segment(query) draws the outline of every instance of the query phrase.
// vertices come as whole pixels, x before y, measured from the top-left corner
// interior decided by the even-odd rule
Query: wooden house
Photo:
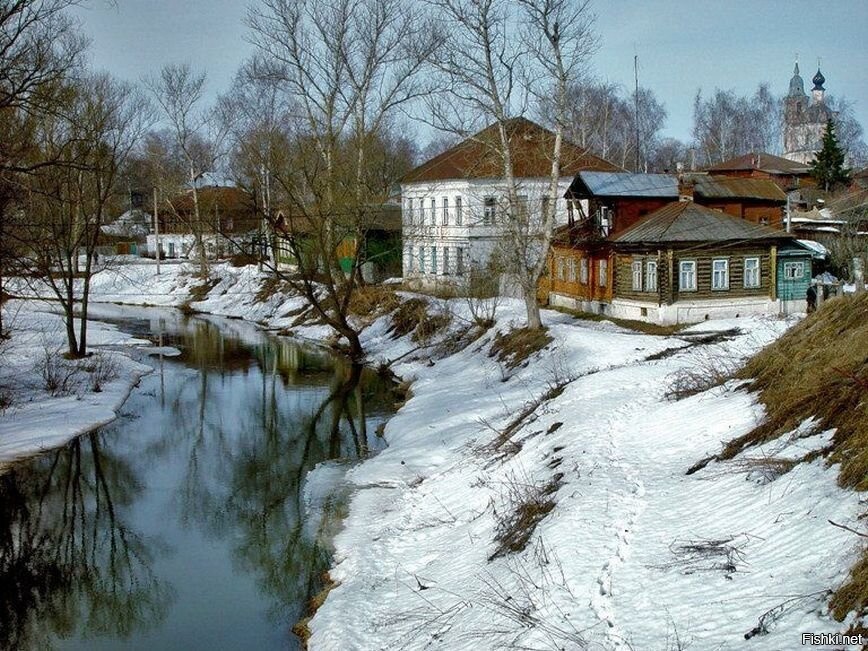
[[[666,324],[695,322],[710,318],[736,317],[749,314],[805,311],[806,282],[810,282],[811,251],[799,244],[792,236],[777,229],[703,205],[693,199],[691,185],[683,182],[677,189],[680,200],[668,202],[624,228],[616,228],[617,215],[609,233],[599,232],[591,217],[562,229],[556,234],[550,259],[549,298],[551,304],[623,318]],[[636,202],[649,206],[648,196],[641,196]],[[786,252],[786,261],[779,261],[782,251]]]
[[[763,152],[754,152],[735,157],[708,167],[704,171],[712,175],[739,178],[768,179],[773,182],[786,192],[794,191],[805,188],[817,186],[811,174],[809,165]]]

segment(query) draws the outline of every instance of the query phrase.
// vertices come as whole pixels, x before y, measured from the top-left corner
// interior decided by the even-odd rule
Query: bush
[[[420,298],[412,298],[404,302],[392,313],[392,323],[389,331],[394,339],[399,338],[413,332],[416,328],[428,315],[428,302]]]
[[[118,364],[115,357],[105,353],[94,353],[92,356],[80,362],[80,366],[83,371],[89,374],[90,388],[93,392],[101,392],[105,384],[117,378],[119,374]]]
[[[489,561],[501,556],[524,550],[537,526],[555,506],[554,495],[560,487],[563,474],[558,472],[552,479],[544,483],[532,483],[528,481],[521,481],[514,475],[510,476],[506,482],[505,499],[505,510],[496,514],[497,520],[495,541],[497,545],[496,549],[489,557]]]
[[[65,396],[73,394],[78,386],[80,379],[79,375],[80,369],[78,365],[65,358],[60,347],[53,348],[44,343],[42,356],[35,362],[35,369],[42,379],[44,390],[54,396]]]
[[[242,267],[256,264],[258,263],[258,259],[252,255],[245,253],[236,253],[228,259],[229,264],[234,267]]]

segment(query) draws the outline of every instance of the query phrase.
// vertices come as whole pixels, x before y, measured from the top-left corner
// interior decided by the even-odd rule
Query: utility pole
[[[634,57],[634,67],[635,89],[634,95],[635,113],[635,128],[636,150],[636,159],[635,172],[641,172],[640,153],[640,137],[639,114],[639,95],[638,72],[638,53]]]
[[[156,271],[157,275],[160,275],[160,262],[161,252],[160,248],[159,227],[158,208],[157,189],[155,186],[153,192],[154,222],[156,257]]]

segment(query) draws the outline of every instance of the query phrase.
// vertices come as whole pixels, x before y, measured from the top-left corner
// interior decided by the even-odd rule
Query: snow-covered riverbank
[[[822,446],[828,434],[805,429],[725,463],[713,463],[688,477],[686,469],[758,423],[764,413],[754,398],[733,382],[676,401],[665,397],[675,380],[692,368],[706,375],[726,370],[779,336],[794,320],[755,318],[708,322],[668,337],[650,336],[545,310],[544,319],[554,342],[514,370],[489,354],[494,334],[523,321],[519,303],[504,300],[492,330],[450,352],[390,334],[391,317],[379,317],[363,332],[363,340],[373,363],[399,359],[391,368],[411,385],[411,397],[384,430],[390,448],[350,471],[348,478],[355,491],[343,529],[335,541],[334,588],[310,624],[312,649],[400,649],[433,646],[450,649],[555,648],[642,649],[784,649],[800,647],[800,632],[837,632],[848,628],[827,616],[827,591],[841,584],[859,551],[855,536],[827,521],[855,527],[863,507],[857,494],[836,488],[837,469],[819,459],[781,474],[781,462]],[[303,304],[300,298],[261,291],[265,276],[250,267],[215,266],[213,287],[204,298],[192,290],[202,282],[190,276],[186,266],[165,267],[159,279],[150,265],[134,265],[95,277],[94,301],[176,306],[188,303],[201,312],[236,317],[321,340],[331,335],[324,327],[292,326]],[[449,314],[452,325],[434,341],[457,343],[470,320],[466,304],[431,299],[432,308]],[[697,342],[699,331],[732,331],[720,341]]]
[[[65,329],[61,316],[51,312],[52,305],[39,301],[11,301],[4,306],[5,325],[10,331],[10,338],[0,344],[0,458],[0,468],[7,463],[61,445],[79,435],[113,420],[139,378],[150,371],[149,367],[133,360],[123,349],[132,346],[149,346],[150,342],[129,337],[113,326],[97,322],[89,324],[89,347],[95,353],[90,357],[79,360],[66,360],[63,355],[66,349]]]

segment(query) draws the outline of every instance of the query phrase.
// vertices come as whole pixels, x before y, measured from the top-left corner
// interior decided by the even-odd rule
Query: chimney
[[[678,191],[679,201],[693,201],[695,181],[685,174],[678,174]]]

